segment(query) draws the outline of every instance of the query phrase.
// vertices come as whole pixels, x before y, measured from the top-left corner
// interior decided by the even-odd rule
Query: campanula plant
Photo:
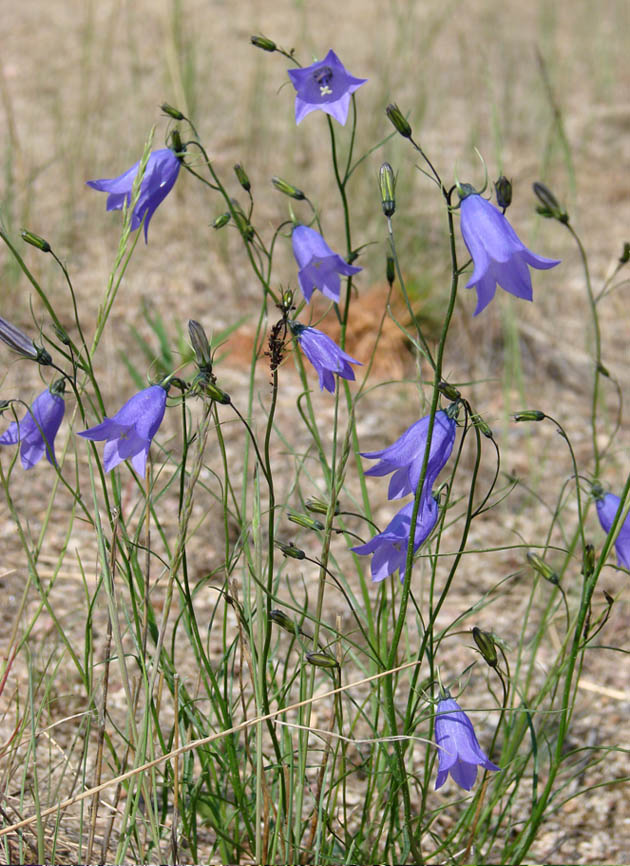
[[[147,161],[140,189],[140,194],[133,211],[131,222],[131,231],[135,231],[141,224],[144,218],[145,243],[148,241],[148,227],[154,213],[173,187],[178,176],[181,164],[179,159],[169,147],[151,152]],[[86,181],[87,185],[94,189],[108,193],[106,210],[122,209],[124,204],[130,205],[133,185],[140,165],[139,161],[117,178]]]
[[[466,183],[457,187],[460,198],[461,228],[463,238],[473,260],[474,270],[465,288],[475,288],[477,292],[477,304],[474,315],[478,315],[488,305],[495,295],[497,284],[516,297],[531,301],[533,297],[530,266],[537,269],[550,269],[559,264],[560,260],[546,258],[532,253],[521,241],[502,212]]]
[[[21,420],[13,422],[0,438],[0,445],[20,444],[20,456],[23,468],[27,470],[35,466],[45,454],[48,461],[52,464],[56,464],[54,441],[65,413],[65,403],[63,395],[65,390],[65,379],[59,379],[37,396]]]
[[[103,422],[78,434],[84,438],[96,441],[106,441],[104,452],[104,468],[107,473],[125,460],[130,459],[135,470],[141,477],[145,476],[147,458],[152,440],[158,430],[164,416],[167,394],[167,389],[161,385],[153,385],[131,397],[112,418],[105,418]]]
[[[320,110],[335,118],[342,125],[346,124],[351,95],[368,80],[357,78],[349,74],[333,50],[331,48],[324,59],[304,68],[287,70],[296,92],[295,103],[295,120],[297,125],[312,111]]]

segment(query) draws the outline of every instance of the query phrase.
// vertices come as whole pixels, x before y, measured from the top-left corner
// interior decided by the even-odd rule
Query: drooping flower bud
[[[338,668],[338,662],[330,655],[321,651],[314,652],[310,652],[306,654],[306,658],[309,663],[315,666],[330,669],[334,669]]]
[[[306,515],[293,512],[288,514],[288,519],[292,522],[305,528],[313,530],[320,531],[324,529],[324,524],[320,521],[312,518]]]
[[[516,422],[532,421],[539,422],[545,419],[545,413],[539,410],[521,410],[523,411],[516,412],[513,417]]]
[[[179,132],[177,129],[173,129],[170,134],[170,142],[169,147],[178,157],[185,152],[185,146],[184,146]]]
[[[233,168],[238,181],[242,187],[246,192],[250,192],[251,188],[251,184],[249,180],[248,176],[241,164],[237,162]]]
[[[196,360],[198,366],[202,371],[212,371],[212,357],[211,348],[204,329],[200,323],[194,320],[189,320],[188,327],[192,346],[195,352]]]
[[[292,542],[286,543],[279,540],[275,540],[275,545],[281,550],[285,557],[294,558],[294,559],[301,560],[305,558],[305,552],[295,546]]]
[[[410,125],[396,104],[392,103],[387,106],[386,113],[390,121],[396,129],[403,137],[410,138],[412,134],[412,130]]]
[[[173,106],[166,102],[161,105],[162,112],[175,120],[180,121],[185,119],[183,113]]]
[[[542,216],[546,218],[553,218],[564,224],[569,223],[569,217],[566,211],[560,205],[555,196],[548,187],[540,182],[533,183],[533,191],[541,203],[537,208],[537,212]]]
[[[306,197],[304,192],[281,178],[274,175],[271,180],[272,184],[277,190],[290,197],[296,200],[304,200]]]
[[[492,430],[482,416],[478,414],[474,414],[471,416],[471,420],[474,426],[487,438],[492,439],[493,435]]]
[[[231,215],[229,211],[223,213],[216,217],[212,224],[212,228],[217,229],[223,228],[231,219]]]
[[[396,207],[395,196],[395,176],[392,167],[388,162],[384,162],[381,166],[379,174],[379,182],[381,197],[382,207],[384,215],[389,219],[395,212]]]
[[[229,405],[231,402],[231,398],[229,394],[221,389],[212,382],[206,381],[204,384],[204,390],[207,396],[214,401],[223,405]]]
[[[626,264],[630,259],[630,242],[625,242],[623,247],[622,254],[619,259],[619,264]]]
[[[534,569],[538,573],[547,581],[555,585],[559,585],[559,579],[557,573],[538,555],[530,551],[527,554],[527,559],[529,563]]]
[[[0,316],[0,340],[10,347],[11,349],[25,358],[36,361],[42,365],[48,365],[52,364],[52,359],[49,353],[42,347],[36,346],[32,340],[19,329]]]
[[[275,42],[270,39],[261,35],[251,35],[250,40],[251,44],[265,51],[270,52],[275,52],[277,47]]]
[[[501,175],[495,183],[495,193],[498,206],[505,211],[510,205],[512,201],[512,183],[505,176]]]
[[[299,627],[289,616],[279,609],[272,609],[269,614],[269,618],[277,625],[292,635],[299,634],[301,631]]]
[[[444,380],[442,380],[438,385],[438,390],[448,399],[452,401],[460,400],[461,396],[461,392],[454,386]]]
[[[473,638],[483,658],[490,667],[496,668],[498,661],[495,641],[491,633],[482,630],[475,626],[472,630]]]
[[[61,325],[57,323],[53,323],[53,329],[57,337],[62,344],[67,346],[71,346],[71,340],[66,330]]]
[[[32,232],[23,229],[20,234],[23,240],[33,246],[45,253],[51,252],[51,246],[46,240]]]
[[[395,261],[392,255],[388,255],[386,258],[386,278],[390,288],[392,287],[395,279]]]

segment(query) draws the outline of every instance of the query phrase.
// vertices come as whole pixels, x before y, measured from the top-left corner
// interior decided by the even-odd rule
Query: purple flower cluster
[[[413,424],[390,446],[379,451],[361,453],[366,458],[380,460],[375,466],[365,471],[366,475],[381,476],[393,473],[389,486],[388,499],[397,499],[409,494],[415,494],[419,483],[427,445],[430,415]],[[449,458],[454,444],[456,430],[455,411],[436,411],[423,488],[421,493],[413,542],[414,554],[427,539],[438,520],[438,506],[432,495],[433,484]],[[362,555],[373,554],[371,565],[372,581],[379,581],[398,570],[402,581],[411,530],[411,519],[414,503],[412,500],[397,513],[384,531],[375,536],[366,544],[353,547],[353,552]]]

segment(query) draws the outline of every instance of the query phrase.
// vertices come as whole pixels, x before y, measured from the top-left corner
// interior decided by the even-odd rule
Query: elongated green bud
[[[328,503],[323,500],[315,498],[308,498],[305,503],[307,510],[313,513],[327,514],[328,510]],[[334,513],[339,515],[339,503],[336,501]]]
[[[261,35],[251,35],[250,40],[251,44],[265,51],[270,52],[275,52],[277,47],[275,42],[270,39]]]
[[[442,380],[438,385],[438,390],[448,399],[452,401],[460,400],[461,396],[461,392],[454,386],[444,380]]]
[[[185,118],[184,114],[178,109],[166,102],[161,104],[161,109],[163,113],[178,121],[184,120]]]
[[[70,346],[71,342],[70,338],[66,330],[59,324],[53,322],[53,329],[57,337],[63,345]]]
[[[248,193],[251,189],[251,184],[247,174],[240,163],[236,163],[233,168],[238,181],[244,190]]]
[[[306,654],[306,658],[309,663],[315,666],[328,669],[334,669],[338,668],[338,663],[333,657],[326,653],[321,651],[317,651],[315,652],[310,652]]]
[[[478,414],[474,414],[471,416],[471,420],[474,426],[487,438],[492,439],[493,435],[492,430],[482,416]]]
[[[545,413],[539,410],[524,410],[517,412],[513,415],[514,421],[519,422],[530,421],[539,422],[545,419]]]
[[[281,609],[272,609],[269,614],[269,618],[278,626],[293,635],[300,632],[298,625],[287,615]]]
[[[203,326],[198,322],[194,320],[189,320],[188,327],[191,343],[196,357],[196,361],[199,368],[205,371],[212,371],[212,357],[211,348]]]
[[[302,514],[292,512],[287,515],[289,520],[294,523],[308,529],[320,531],[324,529],[324,524],[320,521],[303,514]]]
[[[622,253],[619,259],[619,264],[626,264],[630,259],[630,243],[625,241],[623,248]]]
[[[275,176],[271,180],[272,184],[277,190],[290,197],[297,200],[304,200],[306,197],[303,191],[279,177]]]
[[[395,194],[395,176],[392,167],[388,162],[384,162],[381,166],[379,174],[379,182],[382,207],[384,215],[389,218],[394,214],[396,209]]]
[[[35,345],[31,338],[26,335],[19,329],[0,316],[0,340],[21,356],[37,362],[42,365],[48,365],[52,364],[52,359],[49,353],[42,347]]]
[[[170,141],[169,146],[172,151],[178,156],[179,156],[185,152],[185,148],[181,139],[180,132],[176,129],[172,129],[170,136]]]
[[[213,383],[206,381],[204,387],[205,394],[216,402],[223,405],[227,405],[231,403],[231,398],[229,394],[221,389]]]
[[[569,220],[568,214],[560,205],[555,196],[547,186],[539,182],[533,183],[533,190],[541,205],[537,207],[537,212],[545,218],[553,218],[564,224],[568,224]]]
[[[23,240],[27,243],[37,248],[46,254],[51,251],[51,246],[45,239],[28,230],[22,230],[20,234]]]
[[[281,550],[285,557],[294,558],[294,559],[301,560],[305,558],[305,552],[295,546],[292,542],[286,543],[279,540],[275,540],[275,545]]]
[[[212,228],[217,229],[223,228],[230,221],[231,217],[230,212],[225,212],[216,217],[212,224]]]
[[[392,103],[387,106],[386,113],[390,121],[396,129],[403,137],[410,138],[412,134],[412,130],[410,125],[396,104]]]
[[[472,630],[473,638],[483,658],[490,667],[496,668],[498,662],[498,658],[495,641],[492,635],[488,632],[482,630],[475,626]]]
[[[557,573],[538,555],[530,551],[527,554],[527,559],[529,563],[534,569],[538,573],[546,580],[555,585],[559,585],[559,579]]]

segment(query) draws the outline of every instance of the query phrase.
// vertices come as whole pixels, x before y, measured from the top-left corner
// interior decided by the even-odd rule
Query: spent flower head
[[[0,438],[0,445],[20,444],[20,456],[23,468],[27,470],[36,465],[45,454],[51,464],[56,465],[54,441],[65,412],[65,403],[63,398],[65,383],[63,379],[58,379],[37,397],[21,421],[13,422]]]
[[[134,208],[131,221],[131,230],[135,231],[146,217],[144,224],[145,243],[148,239],[148,226],[154,212],[171,190],[177,178],[181,162],[171,149],[165,148],[153,152],[149,155],[142,180],[139,198]],[[139,161],[117,178],[87,181],[87,185],[97,190],[107,192],[107,210],[122,209],[124,204],[130,205],[133,185],[140,165]]]
[[[435,717],[435,738],[438,748],[438,771],[435,786],[436,790],[442,786],[450,773],[454,781],[465,790],[470,791],[475,783],[478,765],[489,771],[497,771],[501,769],[491,761],[482,750],[476,737],[472,723],[467,715],[447,692],[438,704]]]
[[[310,302],[314,289],[318,289],[322,294],[339,304],[341,287],[340,276],[350,276],[360,272],[362,268],[350,265],[327,245],[322,236],[315,230],[303,225],[297,225],[294,229],[292,235],[293,252],[299,268],[298,280],[306,301]]]
[[[459,187],[461,218],[461,229],[464,241],[473,260],[474,271],[465,288],[475,287],[477,292],[477,304],[474,315],[478,315],[494,298],[497,283],[505,290],[519,298],[532,301],[533,293],[529,266],[539,269],[549,269],[559,264],[560,260],[549,259],[532,253],[520,240],[504,215],[492,204],[475,191],[470,185],[464,184]]]
[[[401,582],[404,577],[410,533],[411,521],[414,504],[413,499],[403,507],[393,518],[385,529],[364,544],[350,549],[359,556],[373,554],[371,565],[372,582],[379,582],[399,570]],[[435,526],[438,516],[438,505],[432,495],[420,502],[415,528],[413,548],[414,554],[427,539]]]
[[[78,434],[85,438],[96,441],[106,441],[104,452],[104,468],[107,473],[124,460],[130,459],[134,468],[139,475],[145,476],[147,458],[151,443],[163,419],[166,403],[167,391],[162,385],[153,385],[132,396],[112,418],[105,417],[103,422]]]
[[[362,365],[362,363],[348,355],[329,337],[321,331],[311,326],[304,326],[297,322],[291,322],[290,327],[304,353],[318,374],[319,378],[320,390],[327,390],[333,394],[335,387],[334,373],[348,380],[355,380],[355,374],[350,365],[355,364]]]
[[[297,125],[312,111],[321,110],[335,118],[341,125],[345,125],[347,118],[351,96],[367,79],[356,78],[348,73],[334,51],[330,50],[325,58],[305,68],[293,69],[288,70],[289,77],[296,91],[295,108],[295,120]]]

